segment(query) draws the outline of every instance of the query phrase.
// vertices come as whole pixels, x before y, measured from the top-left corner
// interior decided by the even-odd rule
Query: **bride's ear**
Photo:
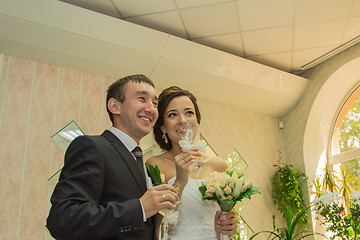
[[[166,134],[167,133],[165,128],[166,127],[162,126],[160,128],[163,134]]]
[[[119,114],[120,112],[120,106],[119,101],[118,101],[114,98],[110,98],[108,101],[107,105],[110,112],[114,114]]]

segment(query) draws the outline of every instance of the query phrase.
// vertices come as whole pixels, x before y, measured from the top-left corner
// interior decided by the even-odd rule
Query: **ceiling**
[[[207,100],[276,117],[282,117],[298,103],[308,85],[309,80],[300,76],[298,70],[302,70],[303,66],[325,58],[324,54],[330,52],[329,56],[345,49],[359,40],[360,0],[260,0],[240,1],[206,0],[76,0],[76,5],[87,5],[85,8],[57,0],[0,0],[0,53],[15,57],[21,57],[116,79],[122,76],[138,73],[142,73],[150,77],[159,90],[174,85],[190,90],[200,100]],[[0,54],[0,65],[4,56]]]
[[[62,1],[166,33],[201,44],[284,71],[296,74],[316,64],[320,61],[343,50],[359,41],[360,29],[360,0],[354,0],[151,0],[62,0]]]

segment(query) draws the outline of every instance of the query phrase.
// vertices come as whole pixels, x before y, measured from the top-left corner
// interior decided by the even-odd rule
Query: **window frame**
[[[360,84],[356,84],[350,92],[346,97],[337,112],[338,113],[332,126],[332,131],[330,131],[329,145],[328,150],[328,162],[331,166],[349,161],[360,158],[360,147],[356,149],[351,150],[344,152],[339,152],[339,147],[338,149],[339,143],[340,131],[344,118],[360,95]]]

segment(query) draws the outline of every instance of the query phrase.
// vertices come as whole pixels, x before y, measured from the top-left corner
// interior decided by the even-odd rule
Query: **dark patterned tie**
[[[143,161],[142,151],[140,147],[138,146],[134,148],[132,152],[136,158],[136,161],[140,169],[140,170],[144,177],[145,177],[145,175]]]

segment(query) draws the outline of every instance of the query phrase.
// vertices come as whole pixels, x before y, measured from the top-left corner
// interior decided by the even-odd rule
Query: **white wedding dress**
[[[214,220],[216,211],[220,209],[216,201],[202,200],[201,195],[198,189],[201,184],[203,180],[193,179],[189,179],[188,182],[183,191],[181,199],[181,203],[178,208],[179,212],[178,225],[170,225],[169,230],[169,236],[171,240],[217,240],[214,227]],[[175,176],[168,181],[172,185],[175,180]]]

